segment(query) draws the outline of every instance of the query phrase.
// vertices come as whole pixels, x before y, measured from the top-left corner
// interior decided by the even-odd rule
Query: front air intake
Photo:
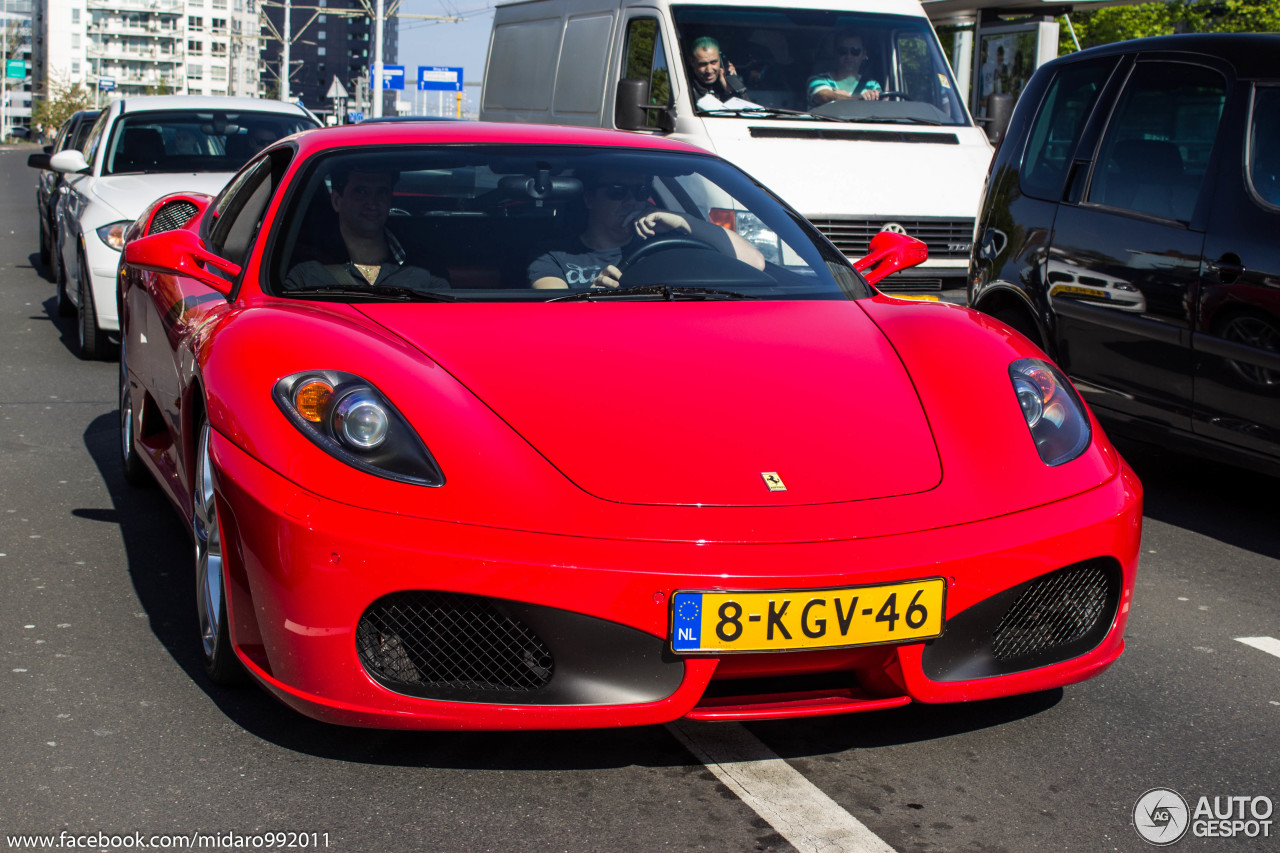
[[[992,632],[992,651],[997,661],[1007,661],[1030,657],[1075,643],[1093,630],[1104,613],[1108,595],[1107,575],[1095,564],[1087,564],[1055,572],[1033,582],[1025,588]]]
[[[492,600],[476,596],[430,591],[406,591],[384,596],[369,607],[357,625],[356,640],[359,659],[368,673],[389,689],[419,695],[439,690],[525,693],[546,687],[555,669],[551,651],[528,626],[502,610]]]

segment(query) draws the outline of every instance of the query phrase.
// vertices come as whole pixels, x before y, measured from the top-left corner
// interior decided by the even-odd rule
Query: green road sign
[[[6,59],[5,77],[11,79],[25,79],[27,75],[25,61],[21,59]]]

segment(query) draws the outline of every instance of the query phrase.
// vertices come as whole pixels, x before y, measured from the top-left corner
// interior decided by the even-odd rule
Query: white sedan
[[[115,279],[126,229],[149,204],[161,195],[179,190],[217,194],[249,157],[274,140],[319,125],[314,116],[302,107],[273,100],[191,96],[156,96],[118,99],[104,109],[81,149],[67,149],[51,156],[49,167],[66,175],[66,189],[59,200],[56,272],[61,302],[68,301],[78,310],[79,352],[84,359],[103,359],[114,354],[119,330]]]

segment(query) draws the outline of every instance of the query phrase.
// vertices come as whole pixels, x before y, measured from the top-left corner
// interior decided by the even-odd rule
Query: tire
[[[153,482],[147,469],[135,445],[134,434],[137,421],[132,404],[132,396],[129,392],[129,382],[124,348],[122,346],[119,368],[119,415],[121,462],[124,476],[128,483],[137,487],[148,485]]]
[[[221,685],[242,684],[246,679],[246,674],[231,645],[226,617],[227,613],[222,556],[221,533],[213,487],[209,446],[211,431],[207,419],[202,416],[198,426],[192,495],[192,519],[194,543],[198,626],[204,668],[211,681]]]
[[[79,263],[80,273],[78,285],[80,300],[78,327],[79,355],[83,360],[107,360],[112,353],[106,334],[102,331],[97,322],[96,313],[88,271],[82,256]]]
[[[55,245],[51,267],[51,273],[56,284],[57,298],[57,312],[59,316],[70,317],[76,314],[76,304],[71,300],[68,290],[68,281],[65,269],[61,259],[61,254]]]
[[[47,220],[42,217],[39,229],[39,255],[41,263],[48,267],[52,259],[52,254],[49,237],[47,231]]]
[[[1007,306],[991,312],[991,316],[1022,334],[1038,347],[1045,349],[1044,342],[1034,321],[1027,312],[1018,308]]]

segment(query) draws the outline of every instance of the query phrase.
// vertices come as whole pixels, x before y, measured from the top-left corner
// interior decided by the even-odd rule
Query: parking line
[[[1280,658],[1280,640],[1270,637],[1242,637],[1234,639],[1239,642]]]
[[[893,849],[739,724],[678,721],[667,725],[674,736],[721,781],[801,853],[896,853]]]

